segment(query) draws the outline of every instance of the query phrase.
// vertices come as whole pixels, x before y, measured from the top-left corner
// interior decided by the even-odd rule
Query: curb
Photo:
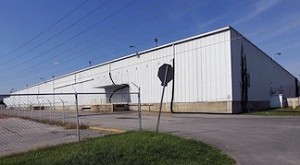
[[[124,133],[128,131],[126,131],[121,129],[113,128],[106,128],[94,126],[90,126],[92,127],[89,127],[89,129],[100,131],[112,132],[119,133]]]

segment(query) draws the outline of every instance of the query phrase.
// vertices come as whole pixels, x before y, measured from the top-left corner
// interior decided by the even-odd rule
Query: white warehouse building
[[[138,100],[136,96],[130,94],[126,95],[117,93],[136,92],[138,90],[134,84],[140,87],[141,91],[142,111],[157,111],[160,103],[162,88],[161,83],[157,76],[158,68],[164,64],[169,64],[173,66],[174,70],[174,79],[167,85],[164,98],[163,111],[170,112],[194,112],[217,113],[239,113],[251,110],[267,109],[270,105],[270,100],[272,96],[282,94],[286,97],[294,97],[299,95],[298,84],[299,83],[297,79],[237,31],[231,27],[226,27],[220,29],[143,51],[84,69],[34,85],[30,87],[14,92],[14,94],[69,93],[77,92],[82,93],[92,92],[93,93],[101,92],[116,93],[116,95],[94,95],[92,99],[86,99],[78,104],[89,106],[105,104],[127,104],[130,110],[136,110],[136,105]],[[4,100],[8,105],[14,97],[10,97]],[[29,100],[27,104],[32,104],[37,101]],[[59,98],[54,96],[55,103]]]

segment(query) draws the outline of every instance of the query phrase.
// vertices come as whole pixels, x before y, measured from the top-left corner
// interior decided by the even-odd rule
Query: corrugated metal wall
[[[165,63],[173,65],[173,59],[175,56],[175,102],[203,102],[226,101],[230,101],[232,96],[231,93],[231,79],[230,40],[230,34],[228,29],[216,33],[203,36],[189,40],[163,46],[155,50],[148,51],[138,56],[128,58],[71,74],[53,81],[48,81],[26,89],[18,91],[20,93],[61,93],[74,92],[74,87],[77,92],[105,92],[105,89],[99,87],[113,84],[108,73],[111,73],[112,80],[117,84],[128,84],[131,93],[138,91],[132,82],[141,87],[141,99],[142,103],[159,103],[162,90],[161,83],[157,76],[158,68]],[[172,95],[172,82],[170,82],[166,88],[164,100],[170,103]],[[107,96],[91,96],[90,102],[86,101],[86,105],[92,102],[103,102]],[[133,103],[137,103],[137,96],[132,96],[129,100]],[[56,95],[55,100],[59,99]]]
[[[175,46],[176,55],[175,58],[176,62],[175,69],[176,67],[175,80],[175,102],[205,102],[226,101],[230,101],[232,96],[231,93],[231,75],[230,44],[229,30],[224,32],[219,33],[188,42],[186,42]]]
[[[210,33],[205,34],[159,47],[160,48],[145,51],[139,54],[140,56],[125,57],[123,59],[76,72],[54,80],[44,82],[26,89],[21,90],[15,93],[67,93],[76,91],[79,92],[109,92],[102,87],[114,84],[128,84],[130,88],[121,90],[124,92],[137,92],[136,87],[131,83],[134,83],[141,87],[141,99],[142,103],[159,103],[162,90],[161,83],[157,76],[158,68],[165,63],[173,65],[173,59],[175,59],[175,80],[174,101],[178,103],[200,102],[220,102],[241,101],[241,51],[242,47],[247,60],[247,69],[250,76],[250,86],[248,90],[248,101],[269,101],[271,94],[275,95],[281,92],[287,97],[295,96],[295,78],[270,58],[263,52],[233,29],[229,28],[223,28]],[[107,102],[108,95],[96,95],[84,100],[80,100],[80,104],[94,104]],[[164,102],[170,102],[172,95],[172,82],[170,82],[166,88]],[[132,95],[127,98],[114,96],[118,100],[128,101],[132,103],[137,103],[137,95]],[[47,102],[41,97],[28,97],[30,104],[38,104],[38,102]],[[12,96],[13,103],[22,104],[20,100],[27,100],[23,98],[18,100]],[[60,96],[54,96],[53,103],[58,101]],[[227,105],[227,110],[231,110],[231,105]],[[70,104],[75,99],[70,97]]]
[[[240,85],[241,81],[241,51],[242,47],[247,60],[247,69],[250,75],[250,86],[248,89],[248,95],[249,101],[269,101],[271,94],[271,90],[274,92],[273,95],[278,95],[282,91],[285,97],[291,97],[295,96],[295,77],[289,73],[285,70],[262,51],[245,38],[241,37],[242,36],[234,30],[231,31],[232,64],[233,84],[233,101],[241,101],[241,89]]]

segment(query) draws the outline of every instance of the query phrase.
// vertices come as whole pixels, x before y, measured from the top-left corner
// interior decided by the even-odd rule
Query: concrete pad
[[[73,142],[77,142],[77,130],[67,130],[62,127],[49,125],[44,124],[27,120],[16,118],[0,118],[0,157],[9,155],[17,153],[20,153],[40,148],[62,144],[67,143]],[[99,131],[81,130],[81,137],[84,138],[104,135],[106,133]]]

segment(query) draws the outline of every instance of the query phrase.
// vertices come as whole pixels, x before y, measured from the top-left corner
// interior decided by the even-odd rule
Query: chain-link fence
[[[85,138],[100,136],[114,132],[122,132],[122,129],[127,130],[142,130],[141,112],[140,93],[65,93],[63,94],[16,94],[2,95],[4,104],[0,104],[0,129],[1,133],[0,140],[1,146],[0,153],[0,157],[16,153],[24,152],[30,150],[66,143],[75,142],[79,141]],[[116,118],[125,121],[120,124],[114,123],[110,119],[114,114],[131,113],[132,118],[123,118],[117,115]]]

